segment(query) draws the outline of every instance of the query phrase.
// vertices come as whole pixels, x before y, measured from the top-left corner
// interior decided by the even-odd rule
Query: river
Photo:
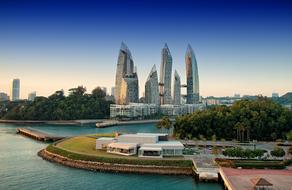
[[[171,189],[218,190],[223,190],[222,186],[215,183],[210,183],[196,182],[192,177],[184,176],[148,175],[135,174],[113,173],[96,172],[70,168],[43,160],[37,156],[37,152],[48,145],[47,143],[39,142],[17,134],[15,132],[17,127],[30,127],[52,134],[63,136],[69,136],[83,134],[119,132],[159,132],[153,124],[134,125],[124,126],[118,126],[107,128],[98,129],[93,126],[68,126],[46,125],[27,125],[23,126],[19,125],[4,124],[0,124],[0,190],[12,190],[20,189],[24,190],[47,189],[53,190],[68,189],[76,189],[80,190],[91,189],[101,189],[106,190],[110,189],[129,190],[133,189],[137,190],[164,189],[173,190]]]

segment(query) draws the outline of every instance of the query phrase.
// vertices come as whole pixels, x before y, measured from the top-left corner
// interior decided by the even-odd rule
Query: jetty
[[[193,171],[196,175],[198,177],[199,181],[218,181],[218,179],[219,167],[215,164],[214,163],[212,158],[200,158],[202,159],[196,158],[194,158],[192,159],[193,163]]]
[[[111,120],[105,120],[97,122],[96,125],[97,128],[102,128],[114,126],[125,125],[133,125],[146,124],[150,124],[157,123],[161,120],[157,119],[150,119],[148,120],[131,120],[127,121]],[[170,119],[171,123],[172,122],[176,121],[174,119]]]
[[[39,141],[50,142],[54,142],[62,139],[66,137],[55,136],[39,131],[29,128],[17,128],[16,131],[16,133],[26,136]]]

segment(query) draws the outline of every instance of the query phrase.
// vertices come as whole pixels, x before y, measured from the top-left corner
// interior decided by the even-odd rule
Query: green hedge
[[[273,169],[284,169],[286,164],[281,161],[268,161],[250,160],[235,160],[234,163],[236,167],[240,167],[249,169],[253,168],[258,169],[262,169],[266,168]]]
[[[86,155],[70,152],[57,147],[53,145],[49,145],[46,149],[47,151],[75,160],[94,161],[98,162],[111,163],[122,164],[141,165],[145,165],[166,166],[187,167],[192,167],[192,161],[190,160],[167,160],[163,159],[159,160],[149,159],[150,160],[140,159],[136,159],[118,158],[95,156]]]

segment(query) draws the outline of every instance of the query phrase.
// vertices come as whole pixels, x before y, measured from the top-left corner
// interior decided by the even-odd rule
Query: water
[[[40,142],[15,134],[16,127],[28,127],[26,126],[16,126],[5,124],[0,124],[0,190],[20,189],[24,190],[39,189],[81,189],[104,189],[102,190],[113,189],[126,190],[137,189],[147,190],[154,189],[184,189],[207,190],[222,190],[221,185],[214,183],[197,183],[192,177],[184,176],[145,175],[131,174],[122,174],[95,172],[70,168],[43,160],[37,156],[37,151],[47,146],[48,144]],[[63,135],[72,135],[103,132],[106,133],[114,131],[131,132],[157,132],[156,126],[151,125],[127,126],[97,129],[93,126],[80,127],[47,125],[39,126],[29,126],[52,134]]]

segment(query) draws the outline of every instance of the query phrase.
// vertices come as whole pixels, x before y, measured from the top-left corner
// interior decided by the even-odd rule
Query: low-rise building
[[[183,153],[184,146],[181,142],[177,141],[168,141],[168,134],[152,133],[139,133],[135,134],[127,134],[121,135],[115,138],[107,138],[101,137],[96,140],[96,149],[101,150],[105,150],[110,153],[128,156],[133,155],[137,155],[141,157],[162,158],[164,156],[182,156],[182,151]]]
[[[0,102],[3,101],[8,101],[9,99],[9,97],[6,93],[0,92]]]

